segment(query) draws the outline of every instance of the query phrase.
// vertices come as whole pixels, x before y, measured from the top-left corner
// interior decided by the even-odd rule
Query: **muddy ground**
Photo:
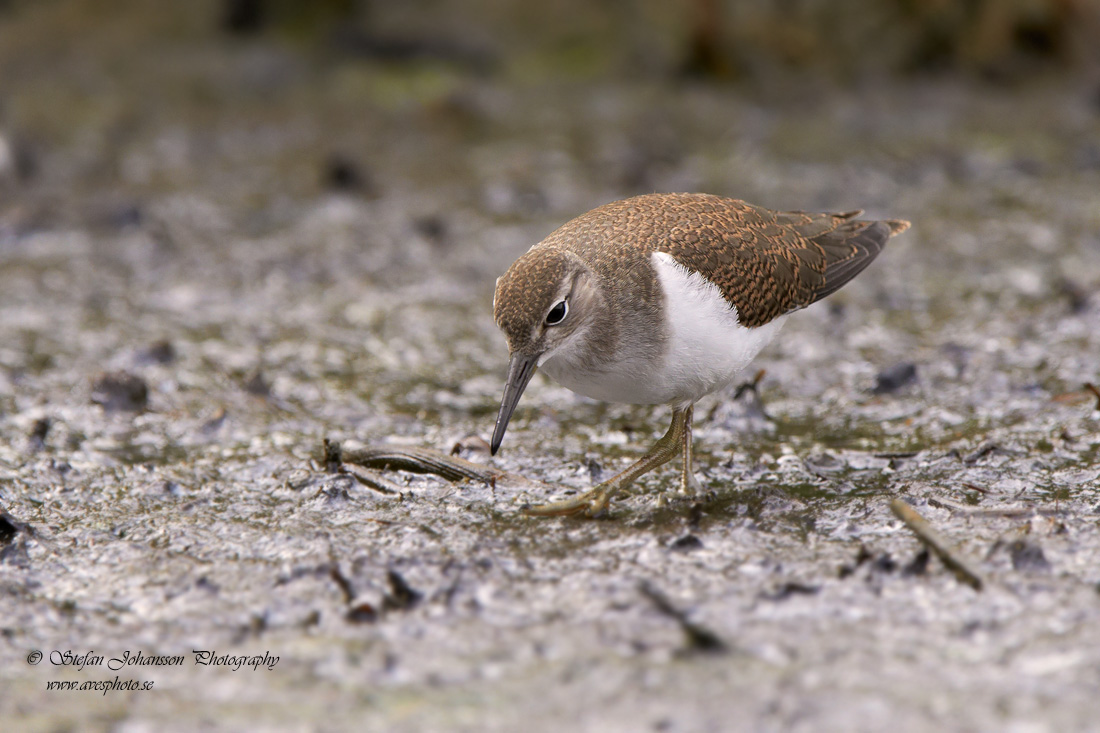
[[[1100,103],[1085,76],[1054,74],[1008,85],[937,76],[839,86],[803,80],[782,88],[648,76],[617,78],[484,66],[478,43],[398,61],[303,51],[295,40],[206,39],[187,22],[140,45],[119,22],[85,37],[48,8],[0,15],[0,75],[0,422],[0,715],[6,730],[659,730],[1084,730],[1096,727],[1100,681],[1100,404],[1086,385],[1100,382]],[[836,296],[793,317],[755,365],[765,371],[757,392],[716,394],[696,407],[697,462],[706,497],[657,502],[677,482],[677,465],[649,475],[602,520],[524,518],[517,510],[531,492],[389,472],[389,493],[322,463],[322,441],[430,447],[483,462],[508,356],[490,315],[493,281],[513,259],[559,224],[600,203],[647,191],[710,191],[781,209],[852,210],[913,221],[873,266]],[[523,399],[495,465],[576,491],[626,465],[667,428],[669,409],[589,403],[538,375]],[[892,497],[905,498],[983,575],[980,592],[957,580],[888,509]],[[48,682],[116,680],[145,690],[47,690]],[[139,654],[183,659],[116,669],[111,660]],[[217,651],[221,664],[197,665],[194,650]]]

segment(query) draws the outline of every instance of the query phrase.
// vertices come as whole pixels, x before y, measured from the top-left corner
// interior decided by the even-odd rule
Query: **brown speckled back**
[[[892,235],[908,229],[908,221],[857,221],[858,211],[839,214],[809,214],[801,212],[777,212],[736,200],[705,194],[651,194],[605,204],[561,226],[534,249],[560,248],[574,252],[603,278],[616,297],[645,298],[658,286],[647,256],[656,251],[665,252],[714,283],[737,310],[743,325],[754,328],[777,317],[808,305],[839,289],[869,264]]]

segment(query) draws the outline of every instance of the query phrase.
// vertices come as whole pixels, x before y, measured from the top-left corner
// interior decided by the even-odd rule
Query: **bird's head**
[[[494,319],[506,336],[510,353],[510,362],[504,391],[491,443],[491,452],[495,454],[502,440],[509,420],[523,392],[539,365],[552,356],[565,355],[581,346],[583,339],[602,302],[593,273],[576,254],[558,247],[536,247],[524,254],[497,280],[494,298]]]

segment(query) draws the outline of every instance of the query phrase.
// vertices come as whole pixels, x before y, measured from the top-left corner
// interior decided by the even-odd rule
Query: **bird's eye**
[[[559,302],[550,310],[545,319],[545,324],[551,326],[560,324],[565,318],[568,312],[568,304],[566,300],[563,300]]]

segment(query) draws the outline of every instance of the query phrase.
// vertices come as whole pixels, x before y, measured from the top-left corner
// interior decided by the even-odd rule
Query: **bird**
[[[871,263],[891,237],[910,228],[907,220],[860,220],[862,212],[820,213],[772,210],[736,199],[701,193],[653,193],[607,203],[567,222],[519,257],[497,280],[493,300],[493,318],[507,340],[510,363],[489,449],[496,456],[517,403],[538,369],[575,393],[600,401],[671,406],[673,419],[668,430],[647,453],[625,470],[573,498],[523,507],[532,516],[603,515],[618,492],[642,475],[681,455],[680,491],[690,495],[701,490],[692,468],[692,407],[701,398],[731,384],[761,350],[771,342],[789,315],[837,291]]]

